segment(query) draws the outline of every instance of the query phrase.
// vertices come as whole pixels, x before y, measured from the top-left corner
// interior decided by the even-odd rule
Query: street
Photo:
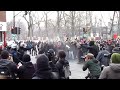
[[[82,71],[82,68],[83,64],[77,64],[77,60],[69,60],[70,67],[71,73],[70,79],[85,79],[86,74],[87,76],[88,71],[86,70],[87,71]],[[32,56],[31,54],[31,59],[32,63],[35,63],[36,61],[35,56]]]

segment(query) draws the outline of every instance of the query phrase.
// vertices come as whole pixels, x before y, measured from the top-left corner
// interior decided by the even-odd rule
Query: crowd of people
[[[37,43],[30,41],[26,41],[28,42],[15,42],[10,45],[8,45],[3,49],[1,49],[0,54],[0,79],[69,79],[70,73],[71,75],[69,63],[66,59],[66,55],[65,51],[60,49],[56,51],[54,48],[53,44],[43,43],[39,42]],[[36,62],[34,65],[31,61],[31,58],[29,54],[28,53],[35,56]]]
[[[42,41],[37,42],[31,41],[27,41],[23,42],[23,41],[18,42],[14,41],[11,45],[7,44],[5,48],[1,49],[0,50],[0,79],[69,79],[70,75],[72,74],[70,70],[69,60],[77,60],[78,65],[79,64],[84,64],[82,70],[83,68],[83,71],[89,70],[88,75],[84,78],[89,79],[119,79],[120,73],[120,46],[120,41],[119,39],[115,40],[114,39],[108,40],[95,40],[79,39],[81,40],[76,39],[71,41],[68,37],[66,41],[48,42],[40,42]],[[30,55],[35,56],[36,62],[34,65],[33,62],[32,64]]]

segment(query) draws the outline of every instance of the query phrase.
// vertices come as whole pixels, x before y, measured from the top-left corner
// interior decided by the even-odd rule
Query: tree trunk
[[[114,10],[112,22],[110,32],[109,34],[111,35],[112,38],[113,25],[114,23],[115,12]]]
[[[76,34],[74,33],[75,31],[75,22],[74,24],[75,16],[75,11],[71,11],[71,27],[72,37]]]

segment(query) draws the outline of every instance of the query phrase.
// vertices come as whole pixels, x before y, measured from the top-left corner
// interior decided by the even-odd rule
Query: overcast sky
[[[110,18],[112,18],[113,15],[113,11],[95,11],[93,12],[93,19],[94,19],[94,17],[97,17],[99,19],[102,18],[103,15],[103,21],[104,22],[103,25],[105,24],[106,25],[108,24],[109,21],[110,21]],[[7,22],[10,22],[11,20],[13,20],[13,11],[7,11],[7,13],[6,13],[6,19],[7,19]],[[20,20],[23,22],[27,25],[24,19],[22,18],[22,16],[24,12],[21,12],[18,16],[16,16],[16,20]],[[57,16],[55,11],[53,11],[50,13],[49,18],[55,20],[56,18],[55,18]],[[15,11],[15,14],[18,14],[20,11]],[[93,21],[94,21],[94,20]]]

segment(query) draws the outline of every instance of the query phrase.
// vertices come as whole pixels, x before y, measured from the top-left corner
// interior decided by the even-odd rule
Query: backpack
[[[0,79],[12,79],[12,75],[10,70],[8,66],[10,63],[6,63],[8,64],[1,64],[0,67]]]
[[[70,67],[67,65],[63,65],[63,70],[65,77],[65,79],[70,78],[68,77],[72,75],[71,74]]]

